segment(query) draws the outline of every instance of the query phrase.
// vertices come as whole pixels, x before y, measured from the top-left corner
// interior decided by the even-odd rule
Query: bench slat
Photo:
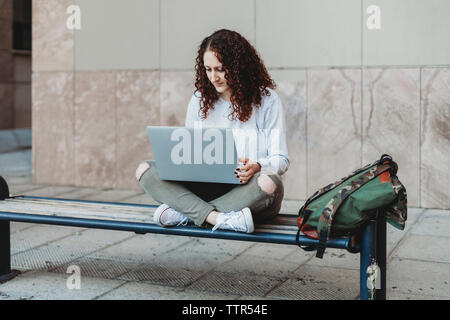
[[[139,222],[153,224],[153,214],[157,207],[153,205],[136,206],[123,204],[119,205],[106,203],[72,200],[47,199],[35,198],[26,198],[18,197],[16,198],[6,199],[0,202],[0,212],[6,212],[49,216],[62,217],[68,217],[117,221]],[[268,223],[260,224],[255,225],[255,232],[265,232],[281,234],[296,234],[297,229],[296,224],[296,216],[281,214]]]

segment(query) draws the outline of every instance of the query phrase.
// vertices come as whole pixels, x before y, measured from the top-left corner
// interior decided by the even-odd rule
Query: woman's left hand
[[[238,166],[235,171],[236,176],[237,176],[242,184],[244,184],[248,182],[254,174],[261,170],[261,169],[260,165],[256,162],[249,161],[249,159],[247,158],[239,158],[238,160],[244,164],[242,166]]]

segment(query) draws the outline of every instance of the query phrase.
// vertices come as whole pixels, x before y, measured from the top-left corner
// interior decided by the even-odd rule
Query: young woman
[[[223,29],[215,32],[203,40],[200,46],[196,60],[196,90],[190,100],[187,112],[185,125],[190,128],[199,123],[204,127],[213,127],[252,131],[253,135],[235,135],[235,142],[239,160],[243,164],[236,168],[235,174],[242,184],[237,185],[214,183],[165,181],[159,179],[153,161],[147,160],[140,164],[136,171],[136,177],[144,191],[154,199],[163,204],[155,211],[154,218],[155,222],[166,227],[194,222],[197,226],[204,226],[206,222],[214,226],[212,230],[221,229],[250,233],[254,231],[254,223],[272,218],[279,212],[284,193],[283,185],[280,176],[286,172],[289,166],[288,154],[285,138],[282,104],[274,89],[275,85],[254,47],[237,32]],[[246,137],[245,141],[240,141],[238,137]],[[249,153],[249,147],[253,152]]]

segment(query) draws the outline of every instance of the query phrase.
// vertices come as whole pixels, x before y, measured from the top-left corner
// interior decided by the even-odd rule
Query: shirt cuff
[[[270,166],[270,163],[268,159],[266,158],[260,158],[262,159],[258,159],[257,161],[260,165],[261,166],[261,170],[266,168]]]
[[[272,158],[262,158],[257,160],[261,167],[261,171],[272,172],[276,173],[280,175],[284,174],[288,169],[289,167],[289,160],[285,157],[280,155],[277,157],[273,156]]]

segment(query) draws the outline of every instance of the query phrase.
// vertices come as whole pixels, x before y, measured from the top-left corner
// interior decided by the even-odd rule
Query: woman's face
[[[222,98],[229,100],[231,93],[231,89],[228,85],[227,81],[225,78],[225,70],[220,62],[212,51],[207,51],[204,53],[203,60],[204,64],[206,73],[208,78]]]

